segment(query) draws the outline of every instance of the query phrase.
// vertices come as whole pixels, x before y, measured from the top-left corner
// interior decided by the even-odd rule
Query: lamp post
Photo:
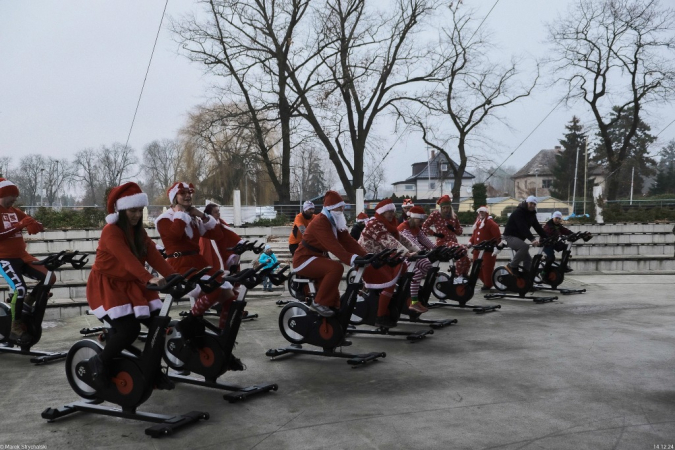
[[[44,206],[44,173],[45,169],[43,168],[41,169],[40,170],[40,206]]]

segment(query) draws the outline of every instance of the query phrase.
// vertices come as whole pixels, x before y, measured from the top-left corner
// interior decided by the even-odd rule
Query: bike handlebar
[[[42,260],[31,263],[34,265],[44,265],[48,270],[53,271],[65,264],[70,263],[74,269],[81,269],[88,261],[88,255],[79,253],[79,251],[65,250],[55,254],[51,254]]]

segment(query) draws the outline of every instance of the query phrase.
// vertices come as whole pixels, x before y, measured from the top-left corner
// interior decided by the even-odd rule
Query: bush
[[[56,210],[51,208],[40,207],[33,217],[44,225],[45,229],[73,229],[96,228],[102,228],[105,224],[105,218],[106,214],[105,210],[97,208],[69,209]]]
[[[617,204],[613,204],[605,207],[602,212],[605,223],[612,222],[649,222],[662,221],[666,220],[671,221],[675,220],[675,209],[671,209],[662,207],[644,208],[640,207],[627,209]]]
[[[273,226],[285,226],[290,224],[289,219],[282,214],[278,214],[274,219],[259,219],[253,222],[243,224],[242,227],[254,227],[258,226],[262,227]]]

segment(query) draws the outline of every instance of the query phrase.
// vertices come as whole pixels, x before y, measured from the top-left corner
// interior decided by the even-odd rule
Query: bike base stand
[[[489,312],[493,312],[499,309],[501,309],[501,305],[481,305],[459,304],[452,304],[441,301],[439,302],[432,302],[427,305],[429,309],[432,309],[440,307],[451,307],[465,309],[471,309],[474,313],[480,314]]]
[[[304,350],[301,345],[296,344],[286,347],[268,350],[265,355],[273,359],[286,354],[305,354],[317,356],[345,358],[348,359],[347,363],[352,366],[360,366],[372,361],[376,361],[377,359],[386,357],[386,352],[374,352],[362,354],[353,354],[333,351],[333,349],[324,349],[324,351],[316,350]]]
[[[200,420],[208,420],[209,414],[205,412],[194,411],[181,415],[166,415],[144,412],[128,411],[118,408],[111,408],[100,406],[101,400],[95,400],[91,401],[81,401],[68,404],[60,408],[48,408],[43,411],[41,417],[51,422],[59,418],[78,412],[86,412],[122,418],[152,422],[158,424],[146,429],[145,433],[153,438],[157,438],[171,434],[176,430],[199,421]]]
[[[12,353],[22,355],[33,356],[35,357],[30,359],[30,362],[38,365],[63,359],[67,358],[67,352],[52,352],[32,350],[25,350],[21,348],[8,345],[6,346],[0,346],[0,353]]]
[[[275,383],[266,383],[245,387],[240,386],[223,384],[213,380],[202,380],[191,377],[184,373],[180,373],[176,374],[169,374],[168,376],[172,381],[205,387],[229,391],[234,391],[230,393],[223,395],[223,398],[231,403],[246,399],[257,394],[278,390],[278,385]]]
[[[587,292],[586,288],[580,289],[557,288],[555,288],[546,286],[536,285],[532,288],[536,290],[556,291],[563,295],[579,294]]]
[[[531,300],[535,303],[545,303],[552,302],[559,299],[557,296],[540,297],[532,296],[522,296],[515,294],[509,294],[495,293],[493,294],[486,294],[484,297],[485,299],[510,298],[525,300]]]
[[[459,323],[457,319],[423,319],[418,316],[417,318],[413,318],[409,316],[409,318],[399,318],[399,322],[404,322],[414,324],[428,324],[430,328],[435,329],[440,329],[450,325]]]

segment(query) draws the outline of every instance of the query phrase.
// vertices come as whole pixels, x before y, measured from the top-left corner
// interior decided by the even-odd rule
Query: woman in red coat
[[[200,211],[192,205],[193,185],[182,182],[175,182],[167,192],[172,205],[169,209],[156,219],[155,224],[165,248],[169,264],[176,272],[183,273],[191,268],[201,269],[210,265],[200,253],[199,239],[203,237],[208,239],[219,240],[223,237],[222,227],[218,226],[216,219]],[[199,287],[189,295],[197,299],[188,316],[180,322],[179,330],[184,337],[189,338],[201,329],[200,322],[194,317],[200,317],[217,302],[222,305],[219,325],[221,329],[225,326],[230,306],[235,297],[230,283],[224,282],[220,288],[208,294],[202,293]],[[217,270],[212,268],[204,277],[211,277]]]
[[[222,230],[223,236],[220,240],[211,240],[201,236],[199,244],[200,248],[200,253],[209,265],[218,270],[220,269],[234,273],[239,273],[240,255],[228,250],[245,241],[221,218],[219,206],[215,204],[209,204],[204,208],[204,213],[213,217],[219,224]]]
[[[470,245],[476,245],[482,242],[494,239],[501,240],[501,233],[498,225],[489,214],[488,206],[483,206],[477,209],[478,216],[474,225],[473,234],[469,241]],[[492,279],[492,275],[497,257],[491,253],[484,253],[479,279],[483,282],[483,286],[480,290],[487,291],[493,287]],[[474,260],[478,257],[479,251],[473,250],[473,256]]]
[[[146,289],[147,283],[165,285],[165,277],[175,272],[165,261],[146,232],[142,224],[143,208],[148,205],[147,196],[136,183],[130,182],[115,188],[110,192],[107,203],[109,215],[105,218],[108,223],[102,231],[96,254],[96,259],[87,281],[87,300],[92,311],[97,318],[106,320],[112,326],[103,351],[88,361],[94,383],[102,387],[109,383],[108,368],[113,359],[138,338],[141,323],[148,325],[147,321],[153,315],[159,313],[162,303],[157,293]],[[157,387],[170,389],[174,384],[165,376],[160,376]],[[145,268],[146,262],[163,277],[153,277]]]

